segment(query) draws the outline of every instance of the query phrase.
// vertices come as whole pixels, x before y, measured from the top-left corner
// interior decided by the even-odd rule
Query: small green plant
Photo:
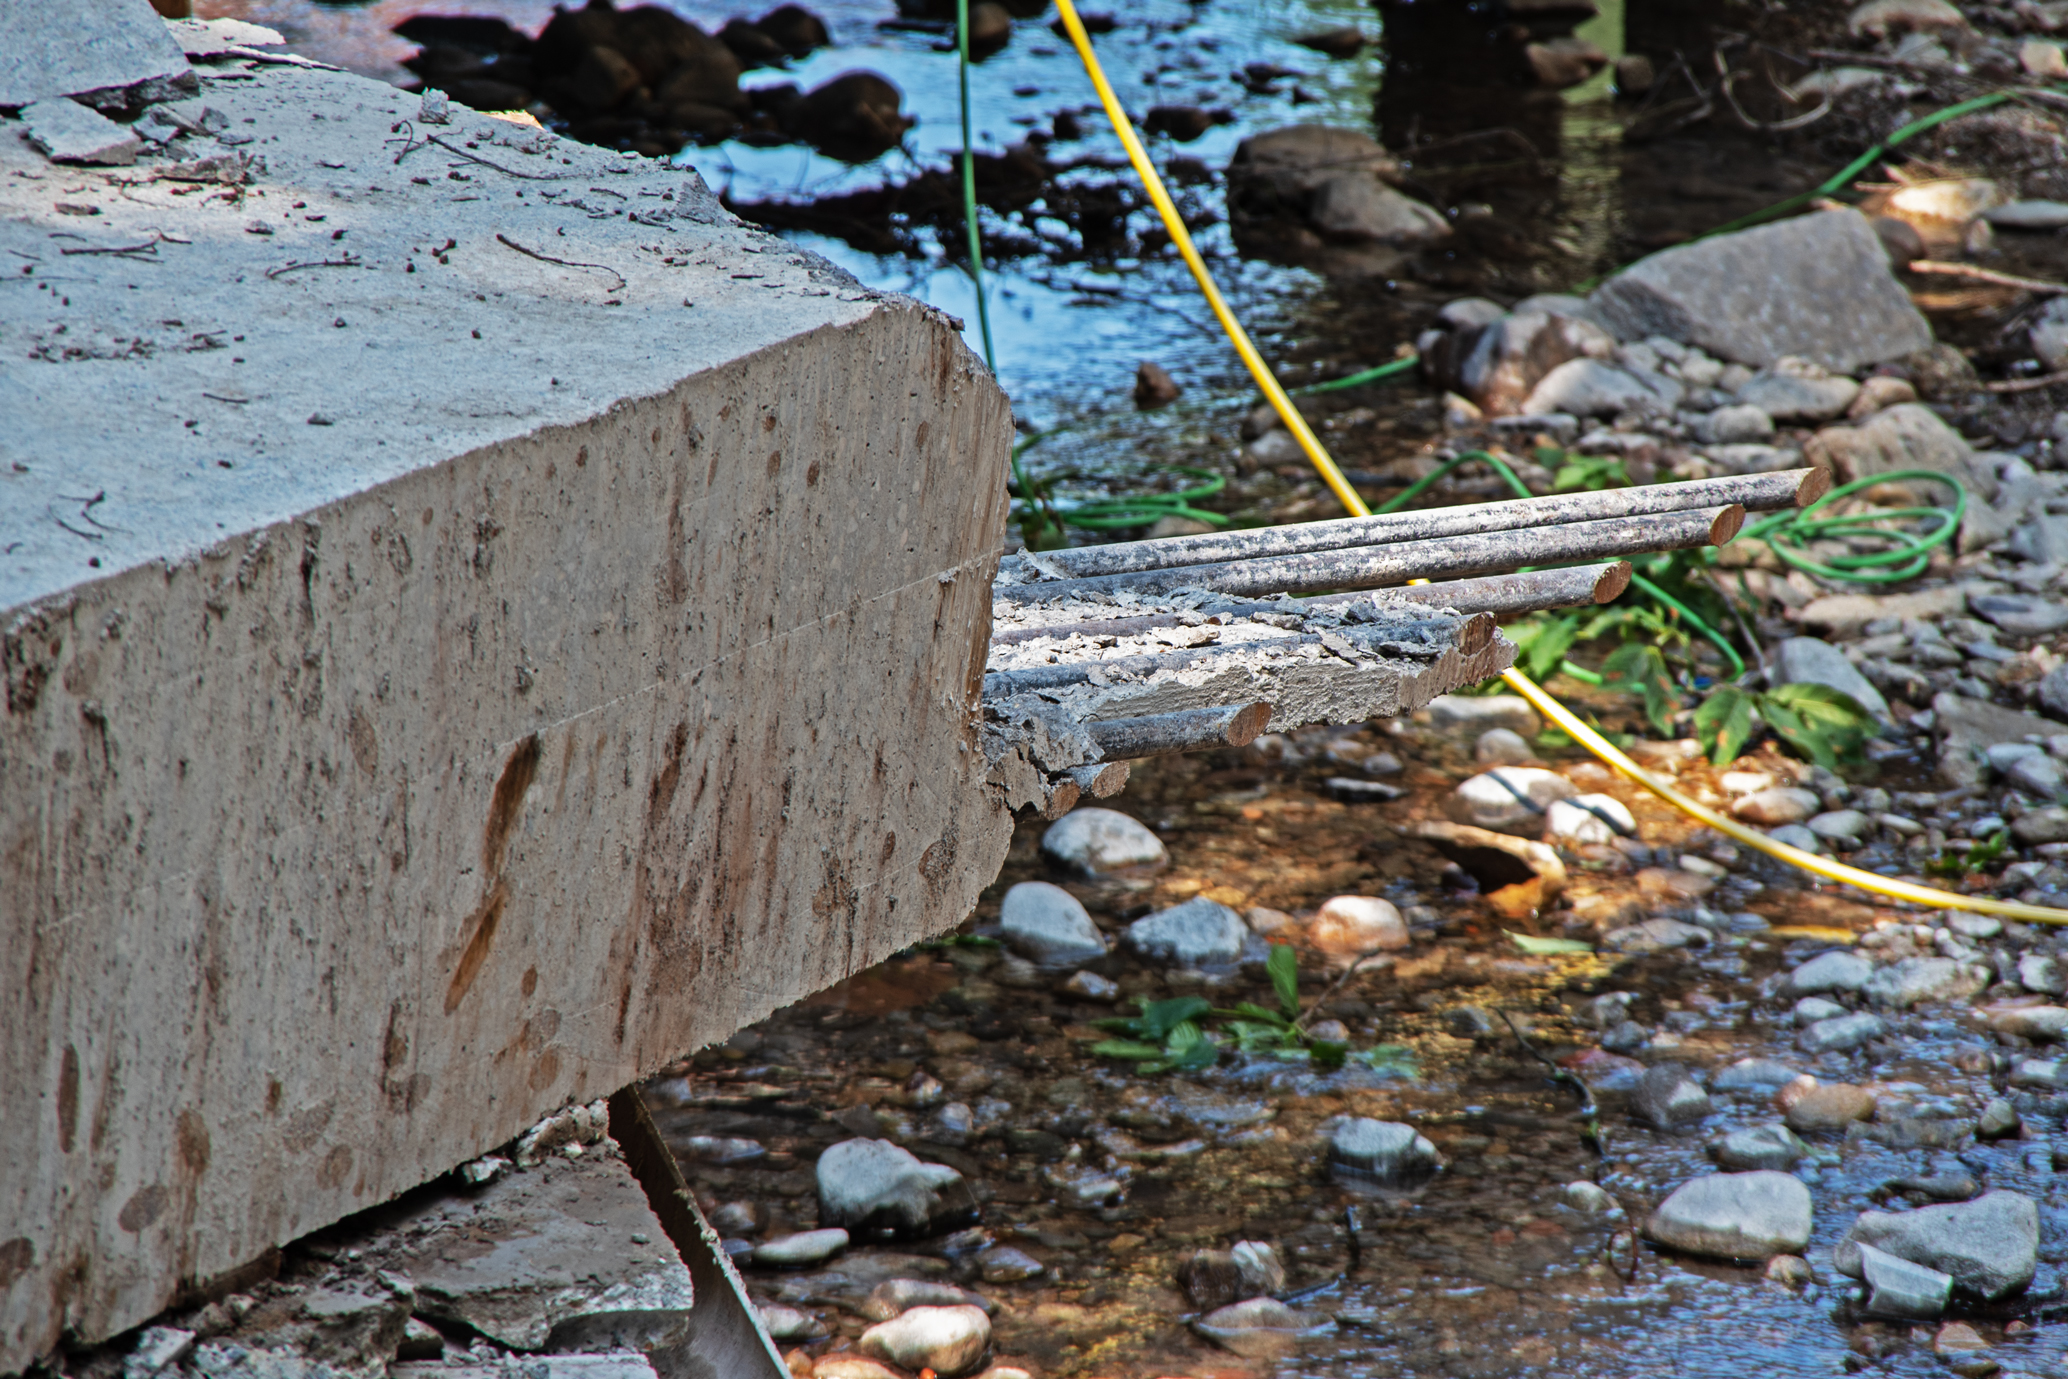
[[[1673,719],[1680,710],[1680,693],[1658,645],[1629,642],[1616,649],[1602,665],[1603,686],[1636,694],[1641,697],[1646,718],[1662,738],[1671,735]]]
[[[1612,487],[1628,487],[1631,482],[1621,458],[1610,456],[1590,456],[1540,449],[1537,453],[1540,461],[1548,466],[1554,465],[1553,492],[1596,491]]]
[[[1783,740],[1815,764],[1830,768],[1863,760],[1865,745],[1878,728],[1871,714],[1850,696],[1823,685],[1791,682],[1762,693],[1734,685],[1720,686],[1694,713],[1695,734],[1716,766],[1737,758],[1762,720]]]
[[[1927,861],[1924,868],[1927,874],[1957,879],[1992,869],[2008,848],[2010,836],[2007,830],[1998,830],[1988,838],[1976,842],[1963,854],[1950,849],[1943,849],[1939,858]]]
[[[1407,1077],[1415,1076],[1412,1058],[1400,1046],[1382,1045],[1354,1053],[1347,1043],[1312,1038],[1301,1026],[1296,953],[1290,946],[1276,945],[1267,959],[1267,971],[1278,1006],[1276,1011],[1249,1001],[1219,1010],[1199,996],[1140,1003],[1139,1015],[1099,1020],[1098,1026],[1123,1037],[1103,1040],[1091,1046],[1093,1054],[1135,1062],[1142,1073],[1197,1071],[1212,1066],[1225,1046],[1240,1052],[1308,1062],[1319,1071],[1333,1071],[1352,1061]],[[1202,1019],[1224,1020],[1223,1030],[1233,1043],[1225,1045],[1201,1026]]]

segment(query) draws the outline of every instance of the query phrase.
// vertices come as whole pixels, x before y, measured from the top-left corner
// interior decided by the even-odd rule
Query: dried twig
[[[156,249],[159,238],[139,244],[127,246],[62,248],[60,253],[65,256],[82,255],[111,255],[137,257],[144,256],[152,260],[156,260]]]
[[[341,260],[294,262],[267,271],[265,277],[272,279],[296,271],[313,268],[354,268],[364,266],[362,260],[356,255],[347,253]]]
[[[2017,276],[1966,264],[1920,259],[1908,263],[1907,270],[1911,272],[1963,277],[2044,295],[2068,294],[2068,284]]]
[[[1799,129],[1814,123],[1829,113],[1832,108],[1832,99],[1827,91],[1819,107],[1803,114],[1774,122],[1756,120],[1740,105],[1735,96],[1734,83],[1740,74],[1733,72],[1719,48],[1712,55],[1720,78],[1719,89],[1731,109],[1746,126],[1760,131],[1777,132]]]
[[[425,142],[436,145],[468,160],[486,166],[510,176],[527,180],[563,180],[564,174],[534,174],[507,167],[501,164],[482,157],[450,143],[435,134],[425,135]]]
[[[2022,393],[2068,383],[2068,370],[2030,378],[1989,383],[1982,385],[1985,391],[1998,394]]]
[[[618,270],[602,264],[567,260],[533,250],[511,240],[501,233],[496,233],[497,241],[518,252],[539,261],[575,268],[589,268],[611,273],[617,280],[617,286],[611,291],[620,292],[625,290],[627,281]]]

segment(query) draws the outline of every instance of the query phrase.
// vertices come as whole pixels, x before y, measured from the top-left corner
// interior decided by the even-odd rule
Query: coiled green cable
[[[1962,483],[1949,475],[1927,470],[1904,470],[1863,478],[1837,487],[1808,508],[1779,513],[1756,520],[1745,528],[1741,537],[1764,541],[1782,562],[1819,578],[1866,584],[1892,584],[1912,579],[1928,570],[1931,551],[1952,539],[1964,516],[1969,498]],[[1908,507],[1820,518],[1816,515],[1841,498],[1874,486],[1907,481],[1930,481],[1946,485],[1955,494],[1952,507]],[[1874,539],[1886,543],[1885,549],[1818,560],[1802,552],[1812,541],[1846,539]],[[1936,524],[1923,533],[1888,528],[1878,523],[1930,520]]]

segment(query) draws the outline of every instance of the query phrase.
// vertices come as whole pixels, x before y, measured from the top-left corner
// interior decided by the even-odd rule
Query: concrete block
[[[99,215],[57,214],[48,164],[19,138],[0,138],[0,261],[35,269],[0,305],[0,667],[0,1372],[19,1369],[67,1332],[91,1343],[149,1319],[174,1293],[504,1144],[554,1108],[597,1097],[964,918],[1004,857],[1011,819],[986,780],[975,717],[1004,512],[1009,406],[947,320],[732,221],[691,174],[459,110],[434,145],[396,130],[418,98],[344,73],[231,61],[207,71],[202,96],[261,155],[241,196],[172,194],[165,154],[62,198]]]
[[[142,142],[130,129],[111,120],[91,108],[67,98],[52,97],[23,108],[21,116],[29,142],[54,162],[120,166],[133,165]]]
[[[0,107],[17,108],[51,97],[107,92],[110,100],[121,90],[144,82],[189,81],[192,75],[182,47],[146,0],[38,0],[0,5]]]

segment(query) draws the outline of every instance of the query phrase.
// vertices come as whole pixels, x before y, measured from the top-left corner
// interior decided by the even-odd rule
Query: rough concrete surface
[[[148,0],[13,0],[0,6],[0,107],[15,108],[49,97],[106,91],[156,79],[185,78],[190,70],[181,46],[159,22]]]
[[[16,1369],[67,1333],[91,1342],[152,1316],[185,1280],[203,1281],[506,1141],[553,1107],[598,1096],[964,917],[1003,859],[1011,822],[985,783],[974,720],[1005,501],[1009,408],[943,317],[853,281],[724,215],[693,175],[461,111],[446,127],[412,126],[418,98],[345,74],[231,62],[202,72],[223,136],[109,175],[50,165],[0,119],[0,416],[0,615],[6,680],[0,759],[0,1371]]]

